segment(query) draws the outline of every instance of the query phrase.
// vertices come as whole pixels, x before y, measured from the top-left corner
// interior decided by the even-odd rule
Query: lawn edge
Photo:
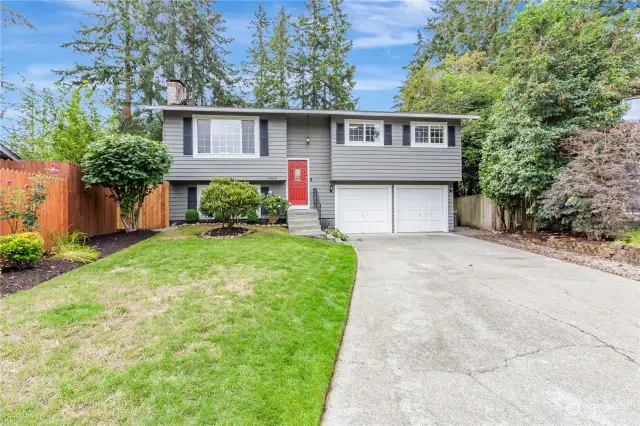
[[[344,323],[343,329],[338,343],[332,367],[329,383],[325,392],[323,407],[320,419],[319,420],[318,425],[322,425],[324,422],[329,397],[332,391],[339,357],[343,343],[346,331],[350,318],[350,311],[356,284],[358,280],[358,274],[360,270],[360,256],[358,251],[355,246],[351,245],[356,255],[356,269],[354,275],[348,302],[347,307],[347,314]]]

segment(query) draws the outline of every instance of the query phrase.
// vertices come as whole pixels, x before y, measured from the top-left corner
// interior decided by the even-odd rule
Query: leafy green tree
[[[199,207],[199,211],[205,216],[214,217],[223,222],[225,227],[231,227],[237,222],[240,217],[244,217],[256,212],[260,206],[261,200],[261,196],[254,186],[247,182],[239,181],[234,178],[229,177],[212,180],[208,186],[203,189]]]
[[[82,166],[84,171],[83,180],[88,187],[101,186],[110,189],[112,197],[120,209],[120,217],[128,232],[138,230],[140,210],[146,196],[152,192],[163,180],[165,175],[169,172],[172,160],[171,154],[163,143],[134,135],[125,135],[111,134],[90,145],[82,161]]]
[[[462,129],[462,150],[463,180],[457,191],[462,195],[480,194],[479,175],[478,170],[481,157],[482,144],[486,138],[490,126],[487,120],[488,112],[495,101],[499,98],[507,79],[489,71],[486,65],[486,54],[482,52],[467,52],[457,58],[452,55],[445,58],[443,63],[438,65],[427,64],[414,70],[407,80],[396,98],[396,107],[402,111],[435,112],[458,114],[480,114],[482,119],[465,123]]]
[[[1,23],[4,28],[8,27],[10,25],[16,25],[26,27],[31,29],[35,29],[35,26],[23,15],[7,7],[6,5],[2,4],[0,7]]]
[[[6,134],[4,142],[22,158],[28,160],[47,160],[80,162],[89,144],[104,135],[105,127],[92,90],[72,87],[57,83],[53,89],[46,88],[38,91],[33,84],[25,83],[25,87],[21,91],[21,100],[15,104],[18,115],[11,125],[4,127]]]
[[[494,66],[500,74],[514,77],[505,88],[490,117],[491,130],[484,145],[481,167],[481,183],[483,191],[501,208],[511,209],[523,199],[531,206],[530,213],[538,213],[540,195],[549,188],[565,165],[558,153],[558,142],[581,129],[601,129],[609,127],[619,121],[623,112],[620,100],[638,90],[633,84],[640,75],[640,42],[636,36],[640,31],[638,10],[627,10],[619,15],[611,16],[601,10],[601,2],[597,0],[582,0],[573,2],[551,0],[540,3],[528,5],[518,14],[508,30],[495,40],[501,47]]]
[[[264,107],[273,103],[273,98],[275,94],[269,89],[267,78],[268,68],[270,64],[269,57],[268,46],[269,36],[268,32],[271,26],[271,22],[261,4],[254,13],[254,20],[250,22],[248,28],[252,33],[252,38],[251,45],[247,52],[248,60],[243,63],[243,71],[252,83],[253,104],[258,107]]]

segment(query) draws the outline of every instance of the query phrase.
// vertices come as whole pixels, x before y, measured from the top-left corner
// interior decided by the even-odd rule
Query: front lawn
[[[283,228],[261,228],[249,236],[225,240],[198,239],[194,236],[203,230],[202,226],[190,226],[163,233],[87,266],[75,270],[32,289],[0,299],[0,424],[130,423],[161,424],[318,424],[346,316],[355,272],[356,255],[350,246],[287,235]]]

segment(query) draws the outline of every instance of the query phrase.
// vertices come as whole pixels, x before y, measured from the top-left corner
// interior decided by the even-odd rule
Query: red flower
[[[33,199],[31,196],[27,198],[28,201],[32,201]]]
[[[29,188],[29,184],[25,184],[24,186],[24,190],[25,189]]]
[[[54,175],[58,173],[58,170],[54,168],[52,168],[49,170],[51,174],[55,174]]]
[[[55,168],[56,164],[52,162],[50,164],[50,168]]]
[[[6,183],[8,184],[6,185],[10,185],[14,182],[10,179],[8,179]]]

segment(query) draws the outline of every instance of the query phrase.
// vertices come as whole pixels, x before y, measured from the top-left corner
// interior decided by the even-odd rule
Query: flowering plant
[[[29,177],[32,184],[26,184],[21,188],[14,185],[12,180],[8,179],[3,186],[0,180],[0,220],[7,220],[11,233],[19,232],[20,220],[27,231],[32,231],[36,229],[40,215],[39,209],[46,199],[48,187],[46,177],[39,173]],[[58,173],[55,163],[50,163],[48,171],[54,176]]]

